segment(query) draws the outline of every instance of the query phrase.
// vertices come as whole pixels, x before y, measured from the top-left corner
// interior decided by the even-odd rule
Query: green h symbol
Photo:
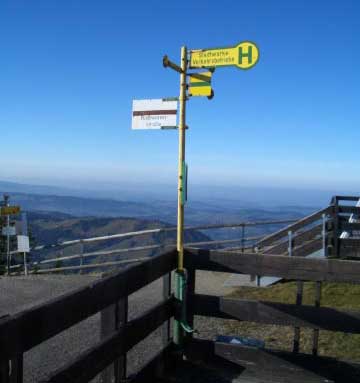
[[[248,60],[248,64],[251,64],[252,62],[252,46],[250,45],[249,44],[247,52],[243,52],[243,47],[239,47],[239,64],[243,64],[242,60],[244,59],[242,58],[247,58]]]

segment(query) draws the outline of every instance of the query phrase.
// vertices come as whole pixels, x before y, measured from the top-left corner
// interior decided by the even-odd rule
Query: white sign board
[[[25,252],[30,252],[29,237],[24,235],[18,235],[17,238],[18,249],[17,251],[22,253]]]
[[[177,125],[176,121],[177,113],[177,101],[162,99],[149,99],[145,100],[133,100],[132,113],[132,129],[161,129],[173,127],[174,129]]]
[[[2,228],[2,235],[5,236],[12,236],[16,235],[16,228],[13,226],[6,226]]]

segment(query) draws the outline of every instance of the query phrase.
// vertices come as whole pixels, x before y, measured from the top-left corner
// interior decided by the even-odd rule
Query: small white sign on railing
[[[30,251],[29,237],[24,235],[18,235],[17,238],[17,242],[18,252],[23,253],[31,252]]]

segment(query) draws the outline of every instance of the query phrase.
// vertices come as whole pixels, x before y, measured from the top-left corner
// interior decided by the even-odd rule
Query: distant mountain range
[[[0,182],[0,194],[5,192],[10,195],[11,203],[20,205],[23,211],[28,212],[28,218],[32,234],[37,244],[53,244],[66,240],[94,237],[140,230],[157,227],[175,226],[177,213],[176,201],[170,200],[155,200],[147,202],[131,201],[103,198],[85,197],[70,195],[57,195],[55,189],[44,187],[34,190],[30,185],[26,185],[22,188],[21,184]],[[252,206],[246,207],[240,203],[225,199],[218,205],[213,201],[190,202],[186,205],[185,214],[186,225],[196,225],[296,219],[308,214],[317,209],[312,207],[296,206],[268,207]],[[175,244],[176,232],[169,232],[160,234],[150,234],[138,237],[132,237],[87,245],[86,251],[108,250],[164,243],[170,243]],[[238,239],[240,235],[240,229],[222,229],[202,231],[186,231],[185,242],[202,242],[210,239]],[[263,235],[278,229],[280,225],[269,225],[246,229],[246,236],[254,236]],[[52,257],[59,255],[58,250],[46,250],[31,255],[37,260]],[[156,254],[158,250],[148,250],[138,253],[124,254],[120,257],[139,256],[148,256]],[[66,254],[73,254],[76,249],[69,248],[64,250]],[[89,261],[94,262],[105,259],[101,256]],[[106,257],[106,260],[119,259],[119,255],[115,257]],[[78,260],[72,262],[77,265]],[[41,194],[42,190],[48,193]]]
[[[28,218],[31,235],[34,239],[34,245],[53,245],[66,240],[80,239],[97,237],[170,226],[160,221],[150,221],[133,218],[75,217],[61,213],[29,212]],[[153,233],[108,240],[85,244],[84,249],[85,253],[101,251],[107,251],[153,245],[173,245],[175,248],[176,240],[176,231],[162,233]],[[101,255],[85,259],[84,264],[95,263],[99,263],[117,260],[154,256],[165,249],[146,249],[141,251],[121,253],[110,255]],[[36,261],[70,255],[79,254],[79,245],[74,245],[70,246],[53,248],[47,248],[37,251],[31,251],[31,261]],[[197,231],[193,231],[185,233],[185,242],[198,242],[209,241],[209,237]],[[79,258],[65,262],[64,266],[79,265]],[[49,264],[49,267],[54,267],[56,264]]]
[[[336,190],[322,190],[299,188],[264,186],[240,186],[217,184],[195,184],[189,179],[189,202],[208,203],[220,207],[269,208],[275,208],[282,206],[318,207],[327,205],[333,195],[358,194],[353,191],[340,189]],[[174,202],[176,198],[176,184],[163,184],[155,182],[137,182],[131,181],[116,185],[110,184],[91,184],[84,186],[70,181],[64,186],[36,185],[0,180],[0,191],[4,192],[76,197],[138,202],[149,204],[159,201],[166,202]]]

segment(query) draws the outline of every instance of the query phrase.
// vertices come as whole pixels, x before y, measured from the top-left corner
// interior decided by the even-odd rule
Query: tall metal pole
[[[184,201],[183,196],[185,184],[184,185],[185,153],[185,140],[186,124],[185,120],[186,110],[186,82],[187,60],[187,50],[184,45],[181,49],[181,64],[180,85],[179,108],[179,136],[178,181],[178,202],[177,237],[178,263],[178,272],[182,272],[184,264],[183,260],[184,256],[183,246],[184,240]]]
[[[184,198],[185,176],[184,172],[185,166],[185,141],[186,121],[185,117],[186,113],[186,82],[187,60],[187,50],[184,45],[181,49],[181,60],[180,83],[179,108],[179,125],[178,129],[179,133],[178,174],[178,206],[177,229],[177,240],[178,262],[178,266],[175,275],[176,280],[175,287],[175,295],[178,300],[183,301],[184,297],[185,276],[184,273]],[[182,345],[184,334],[180,321],[176,320],[174,322],[174,343],[179,346]]]

